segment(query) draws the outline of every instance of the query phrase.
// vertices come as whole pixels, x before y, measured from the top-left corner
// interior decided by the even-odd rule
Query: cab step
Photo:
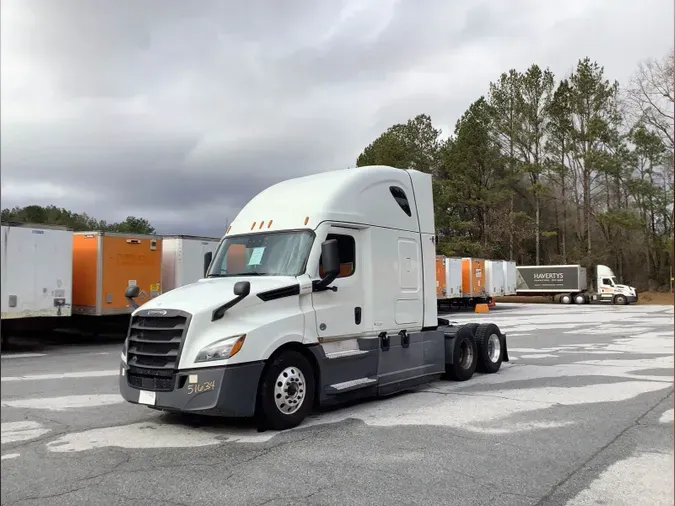
[[[351,358],[366,355],[370,352],[367,350],[350,349],[352,350],[344,350],[332,352],[326,354],[326,358],[330,360],[334,360],[346,358]]]
[[[377,379],[375,378],[363,377],[365,378],[361,378],[330,385],[326,389],[326,393],[335,395],[370,386],[373,386],[377,384]]]

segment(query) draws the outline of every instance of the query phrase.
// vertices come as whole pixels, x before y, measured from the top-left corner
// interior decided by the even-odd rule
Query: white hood
[[[199,280],[195,282],[172,290],[146,302],[135,311],[153,309],[177,309],[193,314],[207,310],[211,310],[235,298],[233,291],[234,285],[240,281],[249,281],[251,285],[250,294],[237,305],[237,310],[263,302],[256,295],[262,292],[291,285],[299,282],[295,277],[287,276],[282,277],[262,276],[246,276],[242,277],[212,278]]]

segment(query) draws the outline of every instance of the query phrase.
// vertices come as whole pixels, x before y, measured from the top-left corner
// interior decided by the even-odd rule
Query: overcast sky
[[[550,67],[558,77],[568,73],[584,55],[604,64],[608,77],[625,83],[640,59],[664,56],[673,44],[673,0],[407,0],[247,0],[2,0],[1,21],[2,207],[54,204],[115,222],[131,214],[148,218],[161,233],[221,235],[227,223],[257,191],[281,179],[354,165],[357,155],[388,126],[425,112],[448,134],[469,104],[488,90],[488,83],[510,68],[526,69],[532,63]]]

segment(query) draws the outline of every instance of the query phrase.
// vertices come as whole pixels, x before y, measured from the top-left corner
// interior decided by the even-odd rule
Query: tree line
[[[392,125],[363,150],[355,162],[357,166],[380,164],[415,169],[432,174],[439,254],[515,260],[521,265],[578,263],[590,268],[599,263],[610,265],[624,282],[631,282],[644,290],[670,287],[673,261],[673,51],[667,57],[641,62],[625,89],[606,78],[604,68],[589,58],[580,59],[572,73],[559,79],[548,69],[534,64],[522,71],[511,69],[490,82],[488,92],[473,102],[456,123],[453,133],[445,139],[428,114],[420,114],[404,123]]]
[[[11,209],[6,208],[1,211],[1,223],[26,223],[64,226],[76,231],[97,231],[142,234],[156,234],[155,230],[148,220],[132,216],[127,217],[124,221],[116,223],[109,223],[104,220],[98,220],[84,213],[74,213],[66,209],[51,205],[45,207],[37,205],[31,205],[24,207],[15,207]]]

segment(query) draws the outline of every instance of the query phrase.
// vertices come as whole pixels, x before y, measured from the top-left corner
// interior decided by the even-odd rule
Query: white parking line
[[[119,375],[119,369],[115,369],[113,370],[85,371],[64,373],[59,373],[36,375],[29,375],[9,377],[2,377],[1,382],[31,381],[50,380],[77,378],[110,377]]]
[[[43,353],[18,353],[16,354],[12,354],[8,355],[4,354],[0,356],[1,359],[14,359],[27,358],[42,357],[47,355]]]
[[[51,430],[44,427],[41,423],[33,421],[20,421],[16,422],[7,422],[0,424],[0,437],[2,444],[11,443],[19,441],[23,441],[37,438],[49,432]]]
[[[3,455],[0,457],[1,460],[5,460],[19,457],[20,455],[21,454],[14,453],[13,454],[9,454]]]
[[[78,395],[47,398],[39,398],[21,399],[2,402],[1,407],[9,407],[29,409],[42,409],[54,411],[63,411],[80,408],[105,406],[124,402],[124,399],[118,394],[98,394],[96,395]]]

